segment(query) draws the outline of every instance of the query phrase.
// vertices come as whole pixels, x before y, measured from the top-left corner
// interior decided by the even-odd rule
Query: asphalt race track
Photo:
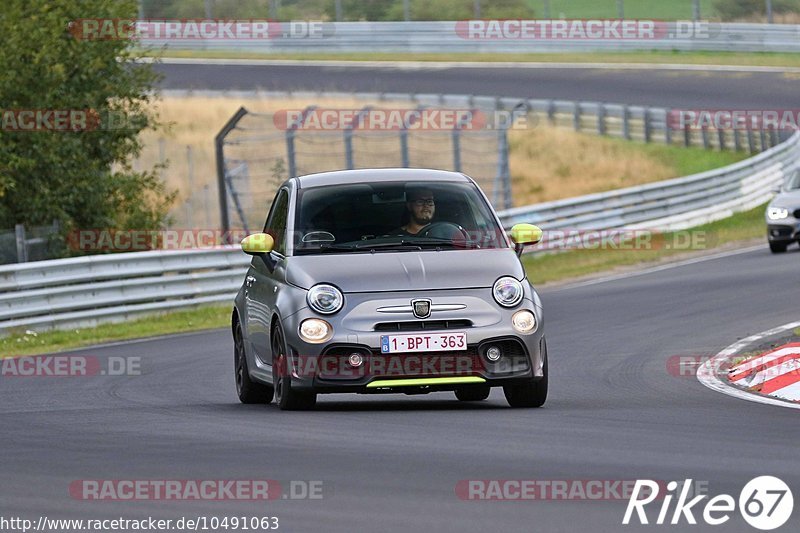
[[[765,245],[757,250],[605,282],[542,291],[551,366],[551,396],[543,409],[511,410],[498,390],[479,405],[460,404],[449,392],[418,396],[321,396],[316,412],[282,412],[273,406],[240,406],[234,394],[231,338],[224,330],[76,351],[98,357],[141,357],[142,376],[62,378],[3,377],[0,422],[4,428],[0,498],[5,516],[80,518],[215,516],[279,516],[284,531],[542,531],[664,531],[665,527],[621,526],[625,501],[463,501],[455,495],[459,479],[622,480],[645,478],[668,481],[690,478],[708,483],[709,493],[737,495],[748,480],[762,474],[778,475],[792,487],[800,487],[800,463],[797,459],[798,428],[795,411],[751,403],[715,393],[691,377],[676,377],[666,370],[671,355],[712,354],[738,339],[796,318],[796,302],[791,293],[800,281],[800,250],[773,257]],[[82,479],[245,479],[322,480],[323,500],[248,502],[81,501],[69,497],[69,483]],[[753,531],[736,512],[726,526],[680,525],[668,531]]]
[[[759,475],[777,475],[794,488],[800,487],[800,463],[797,459],[798,426],[795,411],[738,400],[706,389],[693,377],[672,376],[667,365],[673,355],[711,355],[740,338],[797,319],[796,288],[800,282],[800,250],[773,257],[765,245],[760,249],[614,280],[542,291],[550,360],[550,399],[542,410],[509,409],[499,389],[481,404],[461,404],[449,392],[418,396],[322,396],[314,412],[281,412],[274,406],[243,406],[234,395],[231,334],[223,330],[82,350],[74,353],[100,358],[141,358],[142,375],[78,377],[0,377],[3,458],[0,476],[1,515],[29,518],[169,518],[278,516],[282,531],[453,531],[607,532],[632,531],[753,531],[736,511],[726,526],[621,526],[626,501],[464,501],[455,494],[459,480],[685,480],[706,482],[711,495],[730,494],[736,498],[746,482]],[[282,89],[468,93],[543,98],[579,99],[665,106],[797,107],[800,81],[780,74],[700,73],[538,69],[443,69],[438,71],[312,67],[161,65],[164,89]],[[83,501],[70,496],[70,482],[87,479],[257,479],[322,481],[322,499],[269,501]],[[648,514],[653,521],[658,504]]]
[[[770,73],[581,69],[470,68],[408,69],[328,66],[161,64],[155,69],[166,76],[161,84],[164,89],[252,90],[259,88],[266,90],[309,90],[465,94],[595,101],[678,108],[689,106],[717,109],[723,106],[737,109],[796,108],[800,99],[800,77],[796,74]]]

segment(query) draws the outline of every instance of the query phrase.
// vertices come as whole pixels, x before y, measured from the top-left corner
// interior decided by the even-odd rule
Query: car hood
[[[800,207],[800,190],[795,190],[788,192],[783,192],[777,196],[770,202],[770,206],[775,207],[779,207],[792,209]]]
[[[487,250],[454,250],[411,252],[386,252],[295,256],[288,259],[287,270],[287,282],[306,289],[318,283],[324,282],[336,285],[344,292],[377,292],[491,287],[498,277],[509,275],[521,280],[526,274],[512,249],[491,249]]]

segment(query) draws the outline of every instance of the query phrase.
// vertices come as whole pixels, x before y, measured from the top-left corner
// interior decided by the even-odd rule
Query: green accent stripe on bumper
[[[485,383],[486,379],[476,376],[463,376],[461,377],[427,378],[407,379],[393,379],[375,380],[366,385],[367,388],[390,387],[419,386],[432,385],[449,385],[458,384]]]

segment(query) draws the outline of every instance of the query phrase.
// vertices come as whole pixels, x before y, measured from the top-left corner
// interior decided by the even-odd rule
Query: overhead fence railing
[[[139,39],[142,47],[181,50],[237,51],[251,53],[403,53],[516,53],[659,50],[753,52],[800,52],[800,24],[721,23],[701,21],[617,20],[525,20],[488,20],[384,22],[260,22],[265,28],[255,27],[252,21],[237,33],[237,26],[207,28],[187,22],[170,33],[166,22],[148,22],[148,32]]]
[[[360,101],[363,107],[351,110],[348,126],[327,128],[309,120],[324,112],[337,112],[335,108],[320,109],[315,106],[275,113],[254,113],[243,107],[234,114],[216,138],[218,182],[221,228],[227,232],[233,227],[252,229],[263,224],[266,207],[279,184],[288,177],[328,170],[393,166],[437,168],[462,171],[476,179],[497,209],[513,208],[508,135],[510,130],[534,128],[546,124],[571,128],[578,131],[644,142],[758,153],[777,145],[791,135],[786,131],[766,128],[711,127],[681,120],[683,110],[593,102],[508,98],[467,95],[376,93],[246,92],[170,91],[170,95],[227,96],[257,96],[290,102],[294,99],[306,101],[323,100]],[[469,113],[469,128],[454,127],[425,129],[410,127],[376,129],[355,119],[370,111],[455,111]],[[290,128],[286,115],[294,112],[297,120]]]

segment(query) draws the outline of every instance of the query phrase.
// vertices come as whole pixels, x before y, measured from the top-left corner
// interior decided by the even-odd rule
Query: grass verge
[[[0,338],[0,358],[58,352],[101,343],[210,329],[224,327],[229,324],[232,306],[206,306],[195,309],[143,317],[134,321],[115,324],[106,324],[91,328],[52,331],[35,334],[25,333]]]
[[[613,63],[658,64],[719,65],[732,66],[793,67],[800,67],[800,53],[753,52],[749,53],[725,52],[642,51],[632,52],[542,53],[494,54],[490,53],[468,54],[446,53],[295,53],[282,54],[215,50],[194,51],[186,50],[168,50],[163,53],[146,54],[163,57],[199,59],[256,59],[300,61],[304,60],[357,61],[379,61],[394,62],[398,61],[437,62],[513,62],[568,63]]]
[[[616,269],[620,267],[657,262],[672,257],[698,251],[710,250],[728,244],[766,236],[766,226],[763,218],[765,204],[753,209],[716,222],[681,231],[654,236],[652,240],[653,246],[630,250],[614,249],[583,249],[567,251],[562,253],[531,255],[523,257],[523,263],[532,282],[538,284],[565,280]]]

